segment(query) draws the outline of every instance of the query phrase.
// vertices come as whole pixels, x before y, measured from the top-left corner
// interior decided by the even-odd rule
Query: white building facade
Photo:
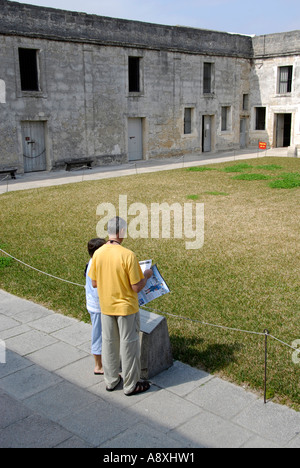
[[[254,56],[250,79],[251,93],[251,130],[250,145],[254,145],[257,140],[263,139],[272,147],[287,147],[291,156],[297,155],[297,147],[300,147],[300,56],[299,51],[300,31],[295,31],[258,37],[253,38]]]

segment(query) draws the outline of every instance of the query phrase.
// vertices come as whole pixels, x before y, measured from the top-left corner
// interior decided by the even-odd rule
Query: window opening
[[[256,130],[265,130],[266,111],[266,108],[264,107],[257,107],[256,110]]]
[[[212,92],[212,88],[211,84],[212,78],[212,64],[210,63],[204,63],[203,80],[203,92],[204,94],[208,94]]]
[[[291,93],[292,87],[292,71],[293,67],[291,66],[286,66],[282,67],[279,67],[279,94]]]
[[[140,58],[138,57],[129,57],[128,63],[129,83],[129,92],[140,92]]]
[[[230,128],[228,128],[229,121],[229,117],[230,107],[226,106],[223,106],[221,110],[221,131],[226,131]]]
[[[191,134],[192,132],[192,108],[185,108],[184,111],[184,134]]]
[[[247,94],[243,94],[243,110],[245,111],[249,110],[249,95]]]
[[[38,56],[38,51],[35,49],[24,49],[20,48],[19,51],[20,79],[21,77],[21,91],[39,91],[38,68],[38,62],[37,60]]]

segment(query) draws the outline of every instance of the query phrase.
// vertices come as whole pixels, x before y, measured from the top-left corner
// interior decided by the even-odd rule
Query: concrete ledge
[[[149,379],[154,376],[167,369],[173,365],[173,360],[166,318],[151,312],[140,309],[140,318],[141,322],[140,327],[141,355],[141,378],[145,379]]]
[[[287,156],[290,157],[297,157],[298,149],[297,151],[297,146],[289,146],[287,149]]]
[[[104,45],[110,45],[123,47],[178,51],[190,53],[252,58],[253,54],[252,39],[248,36],[195,28],[162,25],[136,21],[106,17],[37,6],[5,1],[1,2],[0,19],[0,33],[7,35],[33,37],[72,42],[72,41]]]

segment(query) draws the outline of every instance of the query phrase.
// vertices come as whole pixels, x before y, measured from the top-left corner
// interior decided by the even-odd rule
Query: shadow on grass
[[[218,344],[220,343],[209,344],[204,350],[205,340],[194,337],[170,337],[171,341],[174,358],[180,361],[188,364],[194,367],[200,367],[207,372],[212,373],[219,371],[227,367],[231,363],[236,361],[235,354],[241,350],[242,344],[237,342],[232,344]]]

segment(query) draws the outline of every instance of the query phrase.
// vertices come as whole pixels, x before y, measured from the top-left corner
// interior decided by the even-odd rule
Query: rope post
[[[267,401],[266,396],[267,378],[267,343],[268,345],[267,340],[269,333],[270,332],[266,329],[264,330],[265,338],[265,360],[264,385],[264,402],[266,405]]]

